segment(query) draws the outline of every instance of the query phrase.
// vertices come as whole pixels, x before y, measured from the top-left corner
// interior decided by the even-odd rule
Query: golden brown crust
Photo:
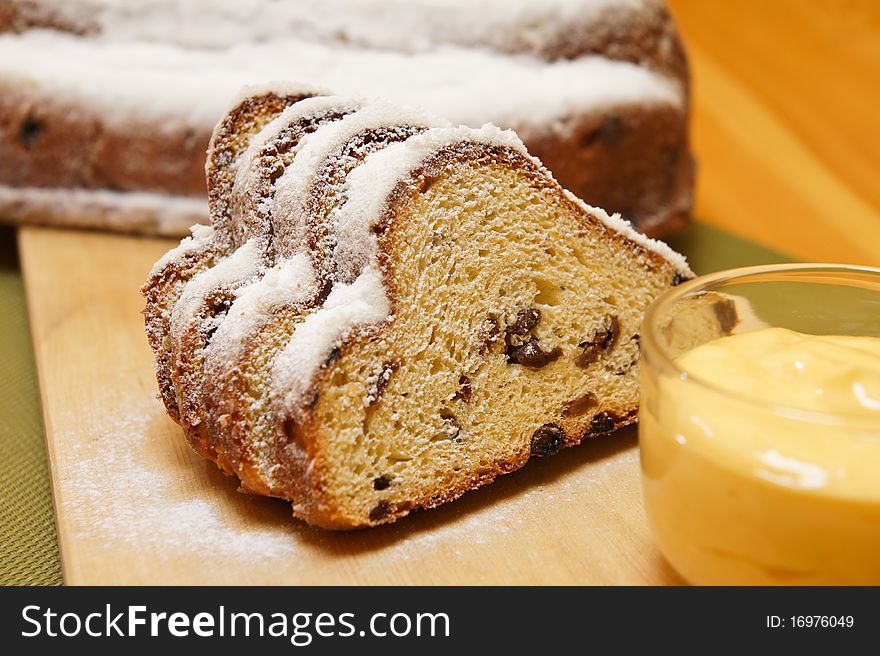
[[[512,54],[531,52],[548,60],[571,59],[587,55],[600,55],[610,59],[648,66],[653,69],[681,79],[687,77],[687,60],[674,20],[661,0],[651,0],[644,3],[637,13],[630,7],[609,5],[605,7],[602,18],[597,20],[592,17],[571,21],[559,31],[551,41],[538,44],[529,38],[527,33],[520,38],[512,38],[503,50]]]
[[[22,100],[19,87],[8,91],[0,82],[0,142],[6,146],[0,149],[0,183],[16,187],[33,186],[51,189],[111,189],[125,191],[153,191],[203,199],[205,186],[202,160],[209,135],[199,134],[189,137],[184,132],[161,139],[156,136],[145,137],[139,141],[144,157],[129,160],[131,167],[118,167],[114,160],[104,159],[106,153],[122,153],[130,142],[130,133],[114,133],[105,125],[84,128],[85,117],[71,123],[74,113],[66,108],[56,110],[41,101]],[[573,136],[562,139],[549,133],[522,136],[530,151],[542,160],[564,186],[593,205],[624,214],[636,227],[652,236],[673,234],[691,220],[694,165],[685,136],[668,152],[681,152],[675,164],[649,168],[649,162],[663,159],[651,137],[637,135],[664,135],[667,109],[654,107],[625,113],[629,115],[641,114],[626,147],[590,145],[592,134],[599,129],[594,119],[587,119],[583,128],[577,127]],[[157,221],[142,220],[129,223],[103,221],[102,225],[113,231],[155,234]],[[57,222],[50,215],[22,209],[6,219],[52,225]],[[668,136],[685,134],[687,117],[682,114],[677,128]],[[22,145],[21,133],[40,135],[28,137],[29,147]],[[652,153],[643,166],[638,164],[643,152]],[[177,171],[158,177],[161,171]]]
[[[170,313],[180,293],[184,281],[190,279],[197,273],[214,265],[221,253],[212,242],[211,247],[187,252],[180,259],[170,263],[152,275],[140,290],[146,300],[144,313],[147,337],[154,354],[154,364],[161,398],[169,415],[180,424],[180,414],[171,373],[172,363],[170,346],[168,342],[170,326]]]
[[[260,167],[253,172],[255,183],[251,192],[238,203],[232,202],[229,192],[223,193],[223,188],[231,189],[234,179],[234,169],[224,162],[235,161],[236,154],[248,146],[250,140],[243,137],[267,124],[270,110],[279,113],[286,105],[275,95],[250,96],[229,115],[235,120],[223,121],[215,132],[207,167],[208,175],[212,182],[211,194],[217,200],[211,209],[216,222],[226,225],[220,238],[232,248],[252,237],[259,238],[259,257],[266,266],[274,260],[274,252],[281,240],[273,228],[270,215],[255,217],[253,212],[271,192],[273,182],[293,156],[296,144],[305,136],[326,123],[338,120],[360,107],[359,103],[344,100],[299,117],[292,121],[264,146],[260,159]],[[236,470],[241,462],[244,486],[250,489],[264,488],[253,477],[254,472],[246,458],[247,453],[215,431],[207,418],[209,401],[204,394],[206,384],[204,372],[205,352],[211,337],[235,299],[236,290],[249,282],[249,278],[226,283],[207,292],[183,332],[171,335],[173,368],[171,375],[177,397],[181,423],[190,443],[197,452],[214,461],[222,456],[230,471]],[[308,96],[298,94],[286,97],[292,104]],[[235,449],[227,455],[223,449],[227,447]]]
[[[371,153],[381,149],[392,143],[400,142],[425,130],[425,127],[402,125],[389,125],[381,128],[370,128],[351,137],[328,162],[323,165],[310,192],[309,203],[307,211],[307,242],[318,277],[326,288],[318,302],[320,303],[329,291],[330,279],[333,266],[329,251],[330,228],[326,218],[338,200],[334,192],[350,171],[357,166]]]
[[[184,429],[188,442],[196,452],[213,461],[217,460],[218,453],[208,427],[205,422],[201,394],[190,393],[194,389],[201,389],[202,377],[201,354],[210,336],[205,331],[205,326],[210,324],[209,320],[216,317],[227,309],[235,298],[234,288],[224,287],[212,290],[205,298],[204,302],[187,325],[185,332],[172,338],[171,358],[172,362],[171,377],[176,395],[181,425]]]
[[[0,144],[0,183],[15,186],[153,191],[197,198],[205,194],[203,159],[209,136],[200,132],[168,131],[160,135],[145,126],[139,141],[139,156],[132,158],[130,130],[118,131],[85,109],[58,106],[50,99],[27,95],[20,87],[8,88],[0,82]],[[545,163],[564,186],[589,203],[626,216],[638,227],[650,235],[672,234],[690,219],[694,170],[687,139],[687,114],[668,107],[623,108],[604,120],[623,122],[625,133],[618,144],[604,143],[596,135],[614,132],[592,116],[582,118],[563,139],[549,131],[521,135],[531,152]],[[118,230],[149,231],[149,222],[132,225],[113,225]],[[218,200],[208,198],[213,206]]]
[[[254,493],[269,496],[283,496],[279,490],[271,486],[266,472],[259,468],[252,440],[254,436],[252,428],[255,422],[252,389],[251,385],[261,360],[257,353],[263,346],[270,332],[277,331],[282,323],[296,323],[310,310],[307,303],[281,305],[273,310],[268,320],[251,336],[238,357],[227,363],[225,375],[213,375],[209,371],[203,380],[203,392],[206,409],[205,413],[208,430],[217,452],[224,454],[231,470],[239,477],[243,488]]]
[[[64,11],[62,6],[47,6],[39,0],[3,0],[0,4],[0,33],[5,32],[20,33],[32,28],[51,28],[79,35],[93,34],[99,31],[98,25],[88,8],[78,4],[72,12]]]
[[[119,126],[107,121],[100,109],[66,102],[57,97],[44,95],[37,87],[0,79],[0,183],[20,187],[102,189],[117,191],[149,191],[189,197],[203,197],[205,190],[203,162],[209,135],[199,130],[169,126],[160,131],[153,123],[139,123],[136,119]],[[133,148],[132,134],[139,135]]]
[[[232,238],[232,220],[229,194],[233,185],[235,173],[231,166],[248,146],[251,138],[287,107],[306,98],[316,96],[318,92],[304,89],[290,93],[279,93],[271,91],[248,96],[226,114],[214,130],[208,148],[208,155],[205,165],[205,174],[208,184],[208,202],[213,224],[221,239]]]
[[[629,107],[610,110],[601,116],[575,117],[569,126],[570,144],[553,138],[522,135],[530,151],[552,172],[561,185],[573,191],[591,205],[619,213],[648,235],[657,236],[672,234],[686,224],[691,214],[693,200],[694,162],[688,147],[688,116],[677,108],[657,106],[649,108]],[[578,149],[572,149],[570,143],[579,143]]]

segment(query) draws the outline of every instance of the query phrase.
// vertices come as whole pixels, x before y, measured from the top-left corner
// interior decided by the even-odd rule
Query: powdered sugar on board
[[[390,568],[425,567],[452,554],[464,561],[500,550],[509,541],[518,541],[547,525],[563,522],[568,514],[591,512],[589,500],[597,506],[616,502],[607,489],[628,480],[637,487],[638,458],[630,431],[565,452],[557,459],[534,462],[524,469],[443,508],[418,513],[391,526],[350,533],[335,533],[309,527],[292,518],[286,502],[238,494],[233,480],[187,451],[178,428],[170,423],[154,399],[145,400],[135,413],[124,409],[131,399],[119,394],[105,399],[106,408],[116,408],[103,423],[114,426],[97,437],[105,447],[94,450],[95,437],[84,432],[69,436],[72,446],[65,455],[70,464],[62,491],[69,524],[79,533],[72,538],[86,540],[94,547],[112,552],[135,551],[156,565],[154,582],[202,582],[239,580],[234,568],[260,571],[252,577],[268,583],[321,582],[327,568],[351,566],[365,556]],[[197,580],[171,581],[162,575],[162,562],[188,563]],[[365,581],[356,569],[347,573],[349,583]],[[589,466],[597,453],[607,457],[598,468]],[[75,418],[68,415],[61,423],[74,424]],[[162,443],[152,443],[161,432]],[[368,580],[378,581],[374,572]]]
[[[93,436],[78,434],[68,456],[71,461],[69,479],[62,489],[74,526],[91,540],[108,549],[129,549],[148,550],[157,559],[173,558],[182,551],[207,554],[221,550],[229,557],[238,559],[256,555],[272,558],[292,557],[296,546],[282,526],[240,526],[239,522],[230,522],[229,513],[236,511],[219,496],[203,494],[191,487],[192,477],[207,474],[198,462],[186,462],[172,445],[158,453],[146,446],[157,418],[155,412],[128,413],[116,412],[114,427],[98,438],[107,446],[96,453],[88,444]]]

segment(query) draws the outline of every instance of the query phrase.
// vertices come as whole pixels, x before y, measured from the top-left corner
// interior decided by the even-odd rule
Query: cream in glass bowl
[[[641,404],[639,434],[644,501],[650,523],[665,558],[692,584],[880,584],[880,269],[831,265],[775,265],[728,271],[692,280],[663,295],[647,312],[641,332]]]

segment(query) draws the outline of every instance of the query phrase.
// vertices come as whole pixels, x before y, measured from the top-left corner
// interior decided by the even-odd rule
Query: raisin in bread
[[[683,223],[690,212],[693,171],[687,132],[689,107],[687,63],[675,25],[661,0],[446,0],[343,0],[298,2],[206,0],[124,3],[113,0],[8,0],[0,5],[0,220],[94,226],[133,231],[181,235],[197,215],[205,219],[203,161],[211,130],[230,96],[245,81],[295,78],[345,94],[379,94],[400,102],[415,102],[457,122],[476,127],[488,121],[515,130],[566,187],[593,203],[624,214],[646,232],[670,232]]]
[[[181,407],[197,408],[198,423],[180,418],[191,439],[241,479],[244,490],[291,499],[296,516],[327,528],[350,528],[390,522],[417,508],[435,507],[522,465],[533,455],[544,456],[636,420],[638,327],[647,305],[664,289],[692,275],[682,257],[563,190],[514,134],[487,125],[480,129],[453,128],[428,114],[369,103],[304,135],[291,159],[277,167],[273,184],[230,204],[232,222],[242,226],[258,210],[269,228],[235,240],[237,248],[188,283],[172,309],[171,342],[184,343],[196,326],[201,332],[189,376],[172,376]],[[197,321],[185,298],[200,298],[203,309],[214,289],[226,289],[225,306]],[[240,188],[259,177],[240,173]],[[179,350],[172,348],[173,370],[177,371]],[[251,138],[253,145],[266,142],[262,133]]]

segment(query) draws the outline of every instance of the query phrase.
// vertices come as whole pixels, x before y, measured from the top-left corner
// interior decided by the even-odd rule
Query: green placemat
[[[3,319],[0,323],[0,343],[2,347],[0,362],[0,584],[56,585],[62,582],[61,567],[55,527],[36,374],[23,285],[18,263],[14,228],[2,227],[0,231],[0,309]]]
[[[4,345],[0,362],[0,549],[0,584],[54,585],[62,582],[60,558],[55,527],[38,389],[23,286],[17,258],[14,229],[2,227],[0,231],[0,308],[4,319],[0,324],[0,342]],[[787,261],[785,256],[701,223],[695,223],[669,241],[672,246],[689,257],[693,269],[700,274],[733,267]]]
[[[731,234],[721,229],[696,221],[674,237],[667,240],[671,247],[687,256],[690,264],[695,273],[701,275],[732,268],[793,261],[792,258]]]

